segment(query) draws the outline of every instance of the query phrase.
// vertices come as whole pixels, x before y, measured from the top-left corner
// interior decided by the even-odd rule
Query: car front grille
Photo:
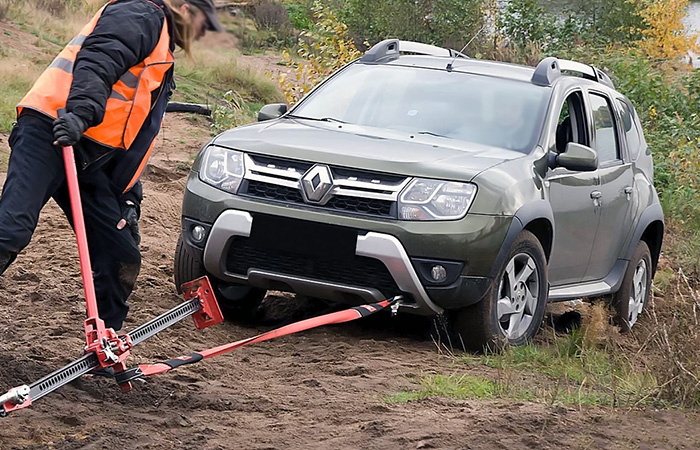
[[[399,193],[411,181],[410,177],[371,172],[362,170],[328,166],[332,179],[332,189],[322,202],[308,202],[302,193],[301,184],[304,175],[315,167],[314,163],[265,156],[246,154],[245,159],[246,170],[244,182],[241,187],[240,195],[289,204],[303,205],[310,208],[318,208],[352,214],[392,219],[397,219],[397,202]]]
[[[394,202],[383,200],[344,196],[336,195],[329,200],[322,208],[351,213],[381,217],[391,218],[395,218],[394,207]],[[275,201],[298,204],[306,204],[300,190],[278,185],[256,181],[248,181],[246,189],[240,194]]]
[[[247,184],[247,190],[242,194],[265,199],[290,203],[304,204],[303,197],[299,189],[296,189],[278,185],[256,181],[249,181]]]
[[[358,287],[365,287],[369,286],[378,290],[387,298],[400,294],[401,292],[386,267],[381,261],[371,258],[353,255],[349,257],[335,258],[331,255],[325,257],[311,256],[296,252],[282,250],[255,245],[250,239],[242,237],[235,237],[230,247],[227,257],[226,266],[228,272],[243,275],[247,275],[249,269],[255,269]]]

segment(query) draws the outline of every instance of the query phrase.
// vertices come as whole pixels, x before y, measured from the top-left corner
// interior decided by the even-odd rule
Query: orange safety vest
[[[160,38],[153,52],[144,60],[130,69],[113,85],[111,94],[107,101],[103,121],[98,125],[87,130],[84,135],[97,143],[118,149],[128,150],[142,127],[152,108],[151,93],[160,88],[168,71],[174,65],[174,59],[171,51],[167,20],[164,20]],[[73,79],[73,69],[76,58],[86,37],[92,33],[104,9],[117,0],[110,0],[81,31],[59,54],[34,84],[32,88],[17,106],[18,117],[24,108],[30,108],[56,119],[58,110],[65,107]]]

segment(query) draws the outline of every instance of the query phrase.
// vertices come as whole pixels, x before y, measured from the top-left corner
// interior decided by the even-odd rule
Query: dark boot
[[[0,277],[15,259],[17,255],[16,253],[8,252],[0,250]]]

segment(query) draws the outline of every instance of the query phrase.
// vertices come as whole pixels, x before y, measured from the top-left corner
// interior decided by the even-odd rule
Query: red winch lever
[[[98,356],[98,360],[101,367],[108,367],[114,365],[122,365],[130,350],[133,345],[130,339],[123,340],[119,338],[112,328],[106,329],[103,321],[99,316],[96,298],[93,275],[90,258],[76,166],[73,148],[70,145],[62,148],[74,226],[77,242],[81,273],[85,296],[87,315],[84,325],[86,340],[86,353],[94,353]]]
[[[206,276],[181,286],[187,301],[125,335],[118,336],[112,328],[108,329],[99,317],[79,187],[78,177],[73,148],[68,146],[62,148],[72,213],[78,248],[81,272],[85,295],[87,315],[84,325],[86,340],[85,355],[32,384],[17,387],[0,396],[0,417],[4,417],[8,412],[30,406],[36,400],[96,368],[114,367],[115,373],[119,373],[126,369],[125,361],[133,346],[189,316],[194,316],[195,324],[200,329],[222,322],[223,318],[209,282]],[[132,387],[128,381],[119,385],[125,391]],[[61,109],[59,116],[64,113]]]

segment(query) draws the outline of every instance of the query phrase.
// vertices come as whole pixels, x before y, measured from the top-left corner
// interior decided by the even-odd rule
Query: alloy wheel
[[[539,276],[538,269],[533,258],[525,253],[518,253],[508,263],[499,285],[497,307],[497,315],[502,331],[509,340],[515,340],[526,334],[532,323],[538,303],[539,287]]]
[[[630,293],[630,297],[628,301],[628,315],[627,320],[629,327],[632,327],[643,310],[648,288],[648,279],[649,273],[646,260],[641,258],[634,272],[632,288]]]

